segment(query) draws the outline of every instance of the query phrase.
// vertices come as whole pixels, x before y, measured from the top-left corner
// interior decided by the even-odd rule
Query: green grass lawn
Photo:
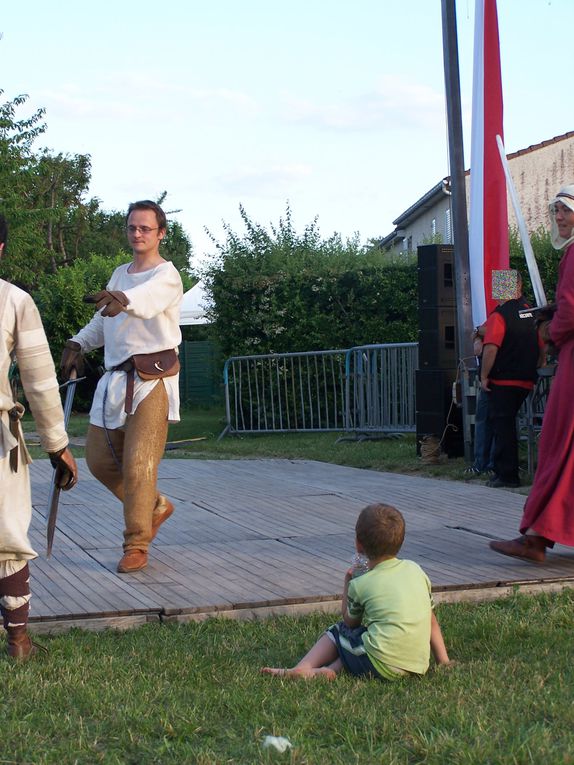
[[[391,684],[341,675],[335,682],[282,680],[258,674],[262,665],[291,665],[333,619],[326,615],[247,622],[213,620],[187,625],[148,625],[133,631],[93,633],[77,631],[60,636],[38,638],[50,652],[21,666],[0,658],[2,739],[1,763],[65,764],[192,763],[199,765],[273,763],[320,765],[446,763],[554,764],[574,762],[574,670],[571,662],[574,592],[532,598],[520,595],[491,603],[443,605],[436,609],[451,656],[459,663],[450,670],[432,670],[423,679],[410,679]],[[283,754],[261,748],[267,734],[286,737],[294,748]]]
[[[574,763],[574,671],[571,664],[574,593],[566,591],[560,595],[533,597],[519,595],[492,603],[443,605],[436,608],[450,655],[458,663],[450,670],[430,671],[425,677],[388,684],[342,676],[332,683],[281,680],[258,674],[261,665],[292,665],[334,618],[326,615],[247,622],[213,619],[191,625],[153,624],[126,632],[74,632],[39,639],[50,651],[20,666],[0,657],[2,740],[0,762],[39,765],[172,763],[201,765],[275,763],[319,765],[447,763],[466,764]],[[190,459],[277,458],[320,460],[357,467],[410,473],[431,477],[462,479],[463,459],[445,460],[438,465],[424,465],[417,456],[414,436],[359,442],[337,442],[337,434],[281,434],[217,438],[225,426],[221,410],[184,411],[181,423],[170,428],[169,440],[180,447],[166,452],[166,458]],[[283,754],[261,748],[265,735],[285,736],[294,747]],[[74,414],[68,431],[74,439],[85,435],[88,417]],[[82,446],[73,446],[75,455],[83,456]],[[26,419],[25,430],[33,431],[33,422]]]

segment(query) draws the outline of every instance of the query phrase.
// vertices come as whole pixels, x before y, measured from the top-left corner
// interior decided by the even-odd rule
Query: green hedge
[[[417,283],[416,260],[412,255],[393,259],[376,248],[361,248],[356,238],[344,242],[338,234],[322,241],[315,221],[299,236],[293,228],[288,207],[286,216],[270,233],[250,220],[241,208],[247,234],[239,236],[228,228],[226,241],[222,244],[216,243],[219,252],[204,274],[204,279],[213,296],[212,331],[226,356],[321,350],[374,343],[415,341],[417,337]]]

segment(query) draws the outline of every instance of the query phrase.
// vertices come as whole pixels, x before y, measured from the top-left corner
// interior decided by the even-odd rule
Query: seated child
[[[354,675],[394,680],[406,675],[422,675],[428,670],[431,649],[437,663],[443,666],[450,664],[440,627],[434,615],[430,581],[418,564],[408,560],[401,560],[396,557],[403,543],[405,531],[404,517],[393,506],[373,503],[362,510],[356,524],[356,550],[368,557],[368,572],[353,578],[353,569],[348,570],[345,577],[342,604],[342,621],[330,627],[304,657],[291,669],[263,667],[261,673],[298,678],[324,677],[332,680],[343,669]]]

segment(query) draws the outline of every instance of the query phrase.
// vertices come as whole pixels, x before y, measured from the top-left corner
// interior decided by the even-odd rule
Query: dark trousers
[[[516,424],[516,416],[529,391],[523,388],[511,386],[502,386],[491,383],[491,390],[489,394],[488,417],[494,437],[494,470],[497,477],[506,482],[513,483],[519,483],[518,442]]]
[[[494,469],[493,461],[494,455],[494,442],[492,428],[491,424],[488,419],[489,394],[481,389],[476,402],[475,419],[474,442],[474,458],[473,467],[480,473]]]

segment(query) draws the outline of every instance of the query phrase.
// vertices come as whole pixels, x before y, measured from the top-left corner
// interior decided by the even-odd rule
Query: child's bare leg
[[[334,679],[341,670],[343,665],[338,656],[337,648],[334,643],[327,634],[323,634],[315,644],[309,651],[294,667],[289,669],[281,668],[263,667],[261,673],[283,676],[302,677],[308,678],[318,676],[323,676],[330,679]]]

